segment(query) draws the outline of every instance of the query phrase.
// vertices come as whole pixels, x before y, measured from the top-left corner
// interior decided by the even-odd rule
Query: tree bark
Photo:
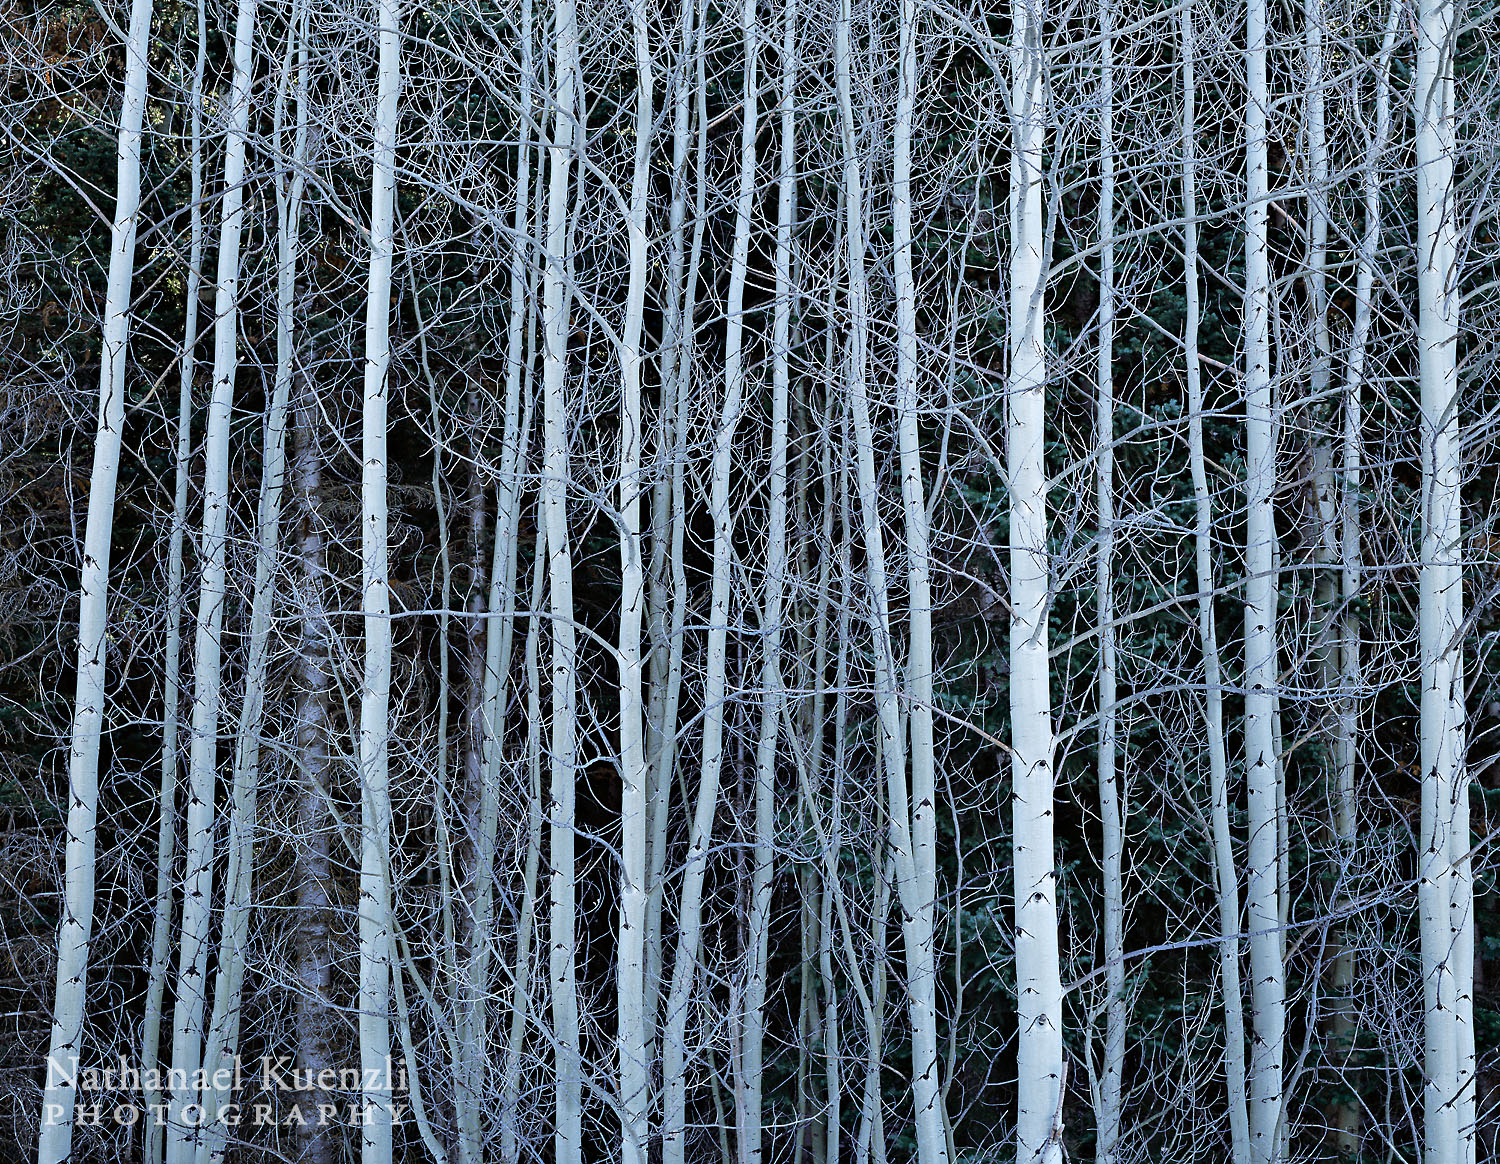
[[[1219,939],[1218,960],[1225,1033],[1224,1065],[1233,1164],[1250,1164],[1250,1144],[1241,977],[1240,900],[1229,808],[1228,772],[1223,715],[1223,682],[1214,609],[1214,517],[1204,449],[1204,399],[1199,347],[1200,305],[1196,140],[1196,50],[1195,5],[1189,0],[1180,13],[1180,36],[1183,84],[1182,151],[1185,316],[1184,371],[1188,389],[1189,455],[1195,505],[1195,570],[1199,640],[1203,660],[1204,714],[1210,779],[1211,823]]]
[[[181,703],[181,624],[184,611],[184,550],[191,465],[191,414],[196,365],[203,255],[203,153],[202,136],[203,90],[207,43],[205,3],[197,3],[197,34],[194,70],[190,93],[190,157],[189,256],[186,276],[184,329],[176,432],[174,500],[168,557],[167,625],[163,664],[163,722],[155,900],[141,1058],[141,1069],[154,1084],[160,1067],[160,1041],[174,910],[173,870],[178,820],[176,800],[180,755],[179,734]],[[166,1123],[156,1117],[164,1100],[159,1086],[143,1087],[145,1118],[144,1164],[162,1164]]]
[[[1459,287],[1454,179],[1456,136],[1453,45],[1457,17],[1453,0],[1424,0],[1418,5],[1415,92],[1417,187],[1418,343],[1421,410],[1422,528],[1419,580],[1419,629],[1421,660],[1420,744],[1422,781],[1419,869],[1420,948],[1424,994],[1424,1140],[1428,1164],[1463,1164],[1474,1159],[1473,1096],[1474,1042],[1472,1015],[1473,890],[1469,856],[1464,704],[1461,479],[1457,355]]]
[[[650,1058],[644,1009],[646,982],[645,935],[647,920],[649,777],[645,732],[642,633],[646,596],[641,521],[643,415],[641,385],[641,343],[648,260],[647,215],[652,137],[654,72],[644,0],[632,0],[631,12],[636,78],[635,154],[627,221],[629,270],[624,330],[618,353],[621,377],[619,473],[617,485],[620,510],[621,607],[618,634],[622,838],[617,973],[617,1063],[621,1112],[621,1164],[645,1164],[649,1152]]]
[[[1115,147],[1113,37],[1114,15],[1112,0],[1101,0],[1099,7],[1100,37],[1100,192],[1097,216],[1100,240],[1098,350],[1096,364],[1096,480],[1098,539],[1096,570],[1097,616],[1100,633],[1100,653],[1097,679],[1099,711],[1097,770],[1102,839],[1102,953],[1105,964],[1105,1035],[1095,1104],[1097,1125],[1095,1155],[1100,1164],[1115,1164],[1121,1136],[1123,1070],[1128,1015],[1124,967],[1124,892],[1122,872],[1125,829],[1124,804],[1117,767],[1117,652],[1114,590],[1114,385],[1113,368],[1116,308],[1115,271]]]
[[[202,1063],[214,863],[214,823],[221,699],[222,636],[226,587],[227,522],[230,504],[230,429],[237,362],[240,262],[247,142],[249,129],[256,6],[253,0],[241,0],[237,11],[227,137],[215,307],[213,383],[205,435],[203,526],[200,553],[202,568],[194,654],[194,704],[190,751],[184,898],[177,978],[172,1067],[187,1087],[172,1090],[166,1156],[168,1164],[190,1164],[195,1156],[201,1130],[183,1118],[186,1109],[200,1100],[194,1078]]]
[[[98,771],[104,707],[108,606],[108,581],[116,491],[125,416],[125,377],[140,191],[141,129],[146,98],[149,38],[153,10],[151,0],[133,0],[126,49],[126,72],[117,143],[116,197],[103,318],[104,331],[99,386],[99,407],[80,575],[77,681],[69,758],[63,891],[53,1011],[38,1149],[39,1164],[62,1164],[71,1154],[78,1067],[83,1033],[89,950],[94,906]]]
[[[554,0],[554,122],[550,146],[543,288],[544,356],[544,454],[542,503],[547,543],[551,625],[551,799],[549,810],[550,891],[549,974],[555,1053],[554,1153],[556,1164],[578,1164],[581,1151],[582,1074],[575,958],[575,761],[576,657],[571,550],[568,529],[569,451],[567,429],[567,381],[569,314],[567,246],[571,235],[570,170],[574,151],[579,147],[575,106],[578,100],[577,25],[573,0]]]
[[[1047,368],[1044,335],[1045,301],[1042,149],[1047,118],[1046,50],[1043,45],[1045,10],[1040,4],[1025,4],[1015,10],[1011,53],[1012,99],[1010,305],[1010,375],[1007,390],[1008,469],[1010,485],[1010,703],[1012,734],[1013,841],[1018,1017],[1018,1067],[1017,1159],[1060,1164],[1063,1093],[1062,1005],[1053,832],[1053,751],[1047,623],[1050,566],[1044,454]]]
[[[1278,452],[1273,399],[1270,328],[1271,282],[1267,226],[1269,203],[1267,48],[1267,5],[1265,0],[1248,0],[1246,25],[1247,99],[1245,110],[1246,173],[1244,335],[1246,431],[1245,732],[1249,841],[1247,897],[1252,999],[1252,1038],[1248,1082],[1251,1161],[1255,1164],[1271,1164],[1279,1158],[1285,1006],[1281,932],[1280,855],[1281,811],[1276,715],[1277,653],[1274,495]]]
[[[362,598],[365,646],[359,721],[358,758],[361,791],[360,846],[358,1037],[363,1079],[362,1164],[391,1164],[393,1149],[390,1009],[393,938],[390,928],[390,849],[391,807],[389,787],[391,640],[387,490],[387,414],[391,387],[389,338],[395,192],[395,149],[401,80],[401,52],[397,0],[376,0],[376,21],[379,51],[377,103],[374,120],[369,275],[366,327],[361,459]]]
[[[743,308],[756,168],[758,35],[755,0],[741,0],[740,25],[743,59],[742,129],[739,156],[739,177],[727,294],[723,398],[712,450],[709,508],[713,525],[712,560],[705,667],[699,784],[680,893],[677,942],[666,1012],[666,1028],[663,1038],[662,1164],[684,1164],[686,1155],[687,1079],[687,1030],[701,936],[701,899],[712,827],[720,790],[726,693],[727,647],[734,524],[730,492],[734,436],[742,409],[745,376],[743,362]]]

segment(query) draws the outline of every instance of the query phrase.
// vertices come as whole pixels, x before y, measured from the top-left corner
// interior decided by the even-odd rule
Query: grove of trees
[[[0,1160],[46,1164],[585,1164],[1480,1163],[1500,1154],[1500,120],[1500,9],[1444,0],[13,0],[5,4],[0,200]]]

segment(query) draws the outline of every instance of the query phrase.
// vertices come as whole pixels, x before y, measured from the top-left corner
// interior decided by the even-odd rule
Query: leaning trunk
[[[64,861],[63,916],[59,931],[56,983],[38,1152],[39,1164],[60,1164],[70,1156],[94,902],[98,772],[105,690],[108,579],[116,489],[125,416],[125,375],[140,188],[141,129],[146,98],[147,60],[152,12],[152,0],[133,0],[126,50],[126,74],[117,149],[117,191],[105,301],[98,417],[80,576],[78,667],[69,764],[69,790]]]

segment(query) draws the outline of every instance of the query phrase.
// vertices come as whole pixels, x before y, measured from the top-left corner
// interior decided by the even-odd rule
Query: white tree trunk
[[[543,288],[544,356],[544,461],[541,493],[547,544],[551,624],[551,797],[549,809],[550,887],[549,973],[555,1062],[554,1153],[556,1164],[578,1164],[581,1151],[582,1074],[575,958],[575,659],[572,564],[567,514],[569,471],[567,376],[569,316],[567,245],[571,234],[570,169],[577,142],[577,24],[573,0],[554,0],[554,122],[550,146]]]
[[[654,77],[645,0],[632,0],[631,12],[636,78],[635,156],[627,220],[629,267],[625,324],[618,354],[621,376],[619,472],[617,486],[620,510],[621,605],[618,631],[621,801],[621,861],[617,977],[618,1020],[616,1049],[621,1111],[621,1164],[646,1164],[648,1150],[651,1060],[644,1011],[646,983],[645,938],[647,919],[649,775],[644,716],[644,681],[641,634],[647,594],[641,531],[642,453],[641,339],[648,262],[647,215],[651,157]]]
[[[1422,791],[1419,872],[1419,906],[1424,993],[1424,1137],[1426,1164],[1464,1164],[1473,1159],[1472,885],[1469,861],[1462,628],[1463,624],[1460,436],[1457,393],[1458,273],[1454,172],[1456,140],[1452,41],[1457,20],[1453,0],[1422,0],[1418,7],[1415,95],[1417,180],[1418,346],[1421,405],[1422,531],[1419,579],[1421,674],[1420,728]]]
[[[734,527],[730,491],[733,445],[744,394],[743,337],[743,305],[755,187],[758,37],[755,0],[742,0],[740,15],[744,77],[739,173],[726,309],[724,392],[711,458],[709,512],[713,524],[712,561],[705,668],[699,785],[680,892],[677,942],[666,1011],[662,1050],[663,1070],[662,1164],[683,1164],[686,1158],[687,1068],[687,1030],[701,934],[701,896],[721,778],[731,571]]]
[[[779,114],[780,146],[771,346],[771,419],[765,575],[761,614],[761,715],[755,765],[752,887],[746,942],[748,959],[741,1028],[738,1146],[740,1164],[759,1164],[763,1157],[763,1053],[774,868],[775,772],[784,697],[782,667],[784,598],[787,561],[788,428],[792,302],[791,273],[793,228],[796,210],[796,166],[797,2],[787,0],[783,12]]]
[[[1240,900],[1229,809],[1228,774],[1223,713],[1223,684],[1214,608],[1214,521],[1204,448],[1204,400],[1199,348],[1200,307],[1196,141],[1196,37],[1194,3],[1188,2],[1180,13],[1180,47],[1184,91],[1181,139],[1184,234],[1185,306],[1184,368],[1188,394],[1190,468],[1195,502],[1195,577],[1198,600],[1198,629],[1203,662],[1205,727],[1209,769],[1214,878],[1220,940],[1218,950],[1225,1037],[1224,1064],[1233,1164],[1249,1164],[1250,1155],[1243,1011],[1240,970]]]
[[[147,56],[153,10],[151,0],[133,0],[126,49],[126,72],[117,145],[117,185],[104,309],[98,416],[80,575],[77,681],[69,761],[63,896],[53,1012],[38,1150],[39,1164],[60,1164],[70,1156],[83,1027],[89,947],[93,919],[99,759],[105,692],[108,580],[115,499],[125,415],[125,377],[140,191],[141,128],[146,98]]]
[[[294,4],[274,117],[273,143],[280,153],[287,91],[295,75],[297,111],[290,158],[280,157],[276,183],[278,243],[276,326],[277,360],[263,438],[262,481],[258,517],[258,540],[244,688],[235,743],[225,899],[214,1001],[204,1061],[206,1071],[232,1070],[238,1051],[241,1001],[250,923],[261,737],[271,639],[271,619],[276,597],[276,560],[280,550],[280,513],[286,482],[286,419],[294,372],[296,286],[307,133],[307,52],[298,40],[303,19],[301,4]],[[223,1161],[228,1151],[229,1135],[217,1117],[233,1096],[228,1087],[206,1086],[202,1092],[205,1132],[198,1146],[198,1164]]]
[[[184,896],[174,1018],[172,1068],[187,1088],[172,1090],[166,1156],[168,1164],[189,1164],[195,1157],[200,1128],[183,1119],[185,1110],[200,1101],[194,1078],[202,1063],[214,860],[214,826],[221,699],[222,632],[226,591],[227,520],[231,503],[229,449],[233,395],[236,376],[240,261],[247,141],[250,117],[256,3],[242,0],[237,11],[227,137],[215,307],[213,383],[205,435],[203,524],[200,554],[202,569],[195,641],[192,737],[189,758],[189,788]]]
[[[673,617],[684,601],[680,583],[682,510],[677,501],[677,485],[682,472],[680,417],[687,395],[679,390],[685,364],[683,354],[691,324],[685,313],[688,289],[685,285],[687,185],[686,169],[689,146],[692,90],[689,84],[694,0],[683,0],[681,8],[681,47],[670,79],[673,113],[671,180],[662,338],[657,360],[661,391],[656,428],[656,462],[651,505],[651,562],[648,580],[650,655],[650,696],[645,724],[648,761],[647,816],[647,893],[644,948],[642,1023],[648,1048],[654,1048],[660,989],[662,944],[661,921],[669,807],[675,752],[676,707],[681,675],[680,623]]]
[[[1250,0],[1247,6],[1246,199],[1245,218],[1246,246],[1243,318],[1246,427],[1245,733],[1249,842],[1247,896],[1252,998],[1252,1037],[1248,1081],[1251,1160],[1256,1164],[1269,1164],[1279,1157],[1285,1003],[1280,926],[1280,804],[1276,717],[1277,658],[1274,491],[1277,474],[1277,443],[1273,410],[1270,327],[1271,293],[1267,228],[1269,206],[1266,0]]]
[[[909,638],[906,678],[911,770],[910,883],[903,904],[913,1063],[912,1082],[919,1164],[947,1164],[948,1150],[938,1057],[935,922],[937,889],[936,758],[933,721],[934,675],[927,497],[922,468],[916,291],[913,272],[912,185],[911,143],[917,91],[917,5],[915,0],[902,0],[900,7],[899,72],[893,139],[892,207],[897,339],[896,397],[900,470],[908,576]]]
[[[373,133],[369,278],[366,321],[361,460],[362,601],[365,647],[359,722],[358,757],[361,790],[360,851],[358,1035],[360,1066],[364,1074],[361,1164],[391,1164],[393,1107],[391,1071],[390,1007],[393,936],[390,931],[389,843],[391,820],[389,769],[391,639],[387,502],[387,415],[390,387],[390,311],[395,193],[395,149],[401,80],[400,34],[397,0],[377,0],[378,90]]]
[[[1124,840],[1124,805],[1117,768],[1117,697],[1114,580],[1114,386],[1113,369],[1115,321],[1115,160],[1113,34],[1113,0],[1101,0],[1099,7],[1100,35],[1100,185],[1098,224],[1100,241],[1098,350],[1096,364],[1096,478],[1098,538],[1096,569],[1096,606],[1100,637],[1100,654],[1097,678],[1099,711],[1097,770],[1102,837],[1102,954],[1105,964],[1105,1034],[1096,1101],[1096,1160],[1101,1164],[1115,1164],[1121,1132],[1123,1070],[1128,1009],[1125,995],[1123,854]]]
[[[1012,733],[1013,843],[1018,1013],[1018,1068],[1017,1161],[1060,1164],[1063,1071],[1062,1012],[1053,837],[1053,749],[1047,623],[1050,566],[1044,454],[1047,368],[1044,332],[1045,301],[1042,149],[1047,118],[1043,6],[1036,2],[1016,8],[1011,54],[1012,100],[1010,306],[1010,375],[1007,391],[1008,468],[1010,488],[1010,702]]]
[[[185,295],[185,316],[176,435],[174,500],[168,559],[167,628],[164,650],[163,717],[155,903],[140,1067],[153,1084],[160,1066],[160,1041],[174,910],[173,869],[177,826],[176,794],[180,759],[179,734],[181,694],[181,623],[184,611],[184,548],[191,467],[191,411],[196,365],[203,252],[203,156],[202,133],[203,95],[207,37],[205,3],[197,4],[197,36],[194,72],[189,98],[191,131],[189,253]],[[165,1122],[157,1118],[164,1098],[160,1087],[144,1086],[145,1131],[144,1164],[161,1164],[165,1145]]]
[[[530,783],[527,805],[527,845],[523,865],[521,903],[509,991],[510,1017],[503,1069],[498,1123],[500,1130],[500,1159],[503,1164],[518,1164],[521,1158],[519,1118],[522,1066],[526,1029],[531,1013],[530,983],[532,979],[531,950],[535,929],[535,911],[543,832],[542,729],[539,652],[541,618],[532,613],[523,650],[523,664],[527,685],[527,766]],[[546,557],[545,528],[539,528],[528,610],[538,613],[542,604]]]
[[[1380,173],[1390,132],[1390,66],[1403,5],[1395,0],[1388,7],[1380,55],[1375,65],[1373,126],[1367,145],[1362,180],[1364,227],[1358,246],[1354,294],[1354,314],[1349,341],[1342,406],[1341,540],[1340,619],[1337,631],[1340,674],[1336,729],[1334,831],[1341,861],[1352,858],[1357,842],[1358,819],[1355,790],[1359,756],[1358,730],[1362,703],[1361,620],[1357,604],[1362,592],[1362,523],[1359,494],[1363,464],[1363,387],[1375,289],[1375,269],[1382,234]],[[1331,1116],[1339,1158],[1352,1161],[1359,1154],[1361,1113],[1359,1078],[1347,1062],[1358,1032],[1352,996],[1356,973],[1355,950],[1340,938],[1330,975],[1334,996],[1330,1003],[1332,1050],[1343,1087],[1355,1093],[1353,1101],[1338,1100]]]

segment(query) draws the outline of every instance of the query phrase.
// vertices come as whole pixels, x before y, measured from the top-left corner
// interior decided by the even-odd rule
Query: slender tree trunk
[[[1424,996],[1424,1133],[1427,1164],[1462,1164],[1473,1159],[1472,885],[1469,861],[1462,629],[1463,624],[1460,436],[1456,369],[1459,297],[1454,172],[1456,141],[1452,42],[1458,21],[1453,0],[1424,0],[1418,7],[1415,95],[1417,179],[1418,346],[1421,402],[1422,528],[1420,569],[1421,727],[1422,798],[1419,873],[1419,905]]]
[[[518,531],[521,514],[521,464],[532,417],[528,358],[532,346],[523,329],[532,287],[525,254],[531,195],[530,178],[531,148],[524,129],[517,150],[517,169],[513,211],[514,233],[510,259],[510,304],[501,457],[484,644],[479,690],[476,763],[479,783],[478,854],[469,954],[470,997],[463,1016],[458,1093],[470,1098],[459,1111],[459,1158],[467,1164],[480,1164],[483,1158],[482,1120],[489,1041],[490,966],[494,954],[495,860],[501,809],[502,744],[514,627],[510,611],[515,605]],[[531,48],[532,4],[526,0],[521,11],[521,107],[530,110],[532,103]],[[533,865],[529,864],[523,906],[526,930],[524,945],[529,950],[535,878]]]
[[[1124,968],[1124,893],[1122,871],[1124,839],[1124,807],[1117,767],[1116,613],[1114,599],[1114,389],[1113,366],[1116,306],[1115,302],[1114,201],[1115,196],[1113,24],[1112,0],[1100,0],[1100,187],[1098,222],[1100,239],[1098,348],[1096,368],[1096,480],[1099,544],[1096,567],[1097,616],[1100,634],[1100,654],[1098,675],[1099,729],[1097,769],[1102,836],[1102,952],[1105,963],[1105,1029],[1102,1065],[1096,1100],[1097,1137],[1095,1155],[1100,1164],[1115,1164],[1121,1133],[1123,1067],[1128,1016]]]
[[[287,91],[295,74],[297,111],[292,152],[277,177],[278,254],[276,331],[277,361],[263,440],[263,474],[258,515],[258,538],[245,683],[235,744],[228,863],[215,995],[204,1063],[208,1071],[232,1070],[238,1053],[241,1000],[249,936],[261,739],[271,638],[271,620],[276,597],[276,560],[280,550],[280,516],[286,476],[285,444],[287,411],[294,376],[296,283],[307,134],[307,52],[298,42],[303,18],[300,3],[292,9],[281,87],[278,91],[273,130],[275,147],[280,151]],[[228,1151],[229,1137],[217,1116],[233,1098],[229,1087],[205,1086],[202,1101],[206,1132],[198,1146],[198,1164],[223,1161]]]
[[[1387,13],[1380,55],[1376,63],[1373,100],[1374,117],[1362,177],[1364,224],[1356,262],[1353,321],[1349,342],[1342,407],[1341,556],[1339,647],[1340,685],[1336,742],[1336,790],[1334,829],[1341,861],[1349,862],[1356,847],[1358,822],[1355,787],[1359,760],[1358,737],[1362,679],[1359,602],[1362,589],[1362,525],[1360,495],[1362,469],[1363,385],[1375,290],[1375,269],[1382,233],[1380,172],[1390,132],[1390,66],[1402,9],[1398,0],[1392,0]],[[1333,1055],[1343,1058],[1340,1086],[1356,1093],[1354,1101],[1337,1101],[1330,1118],[1340,1159],[1353,1160],[1360,1151],[1361,1105],[1358,1098],[1359,1073],[1348,1068],[1358,1030],[1352,996],[1356,973],[1355,951],[1341,937],[1332,964],[1331,1037]]]
[[[334,893],[329,797],[329,691],[332,679],[330,658],[332,638],[323,597],[327,567],[324,537],[321,420],[315,388],[305,377],[299,384],[294,419],[294,493],[298,530],[299,590],[295,754],[300,777],[297,804],[296,894],[297,916],[295,955],[298,987],[295,1016],[298,1068],[316,1075],[334,1064],[334,1019],[330,1010],[333,962],[333,907]],[[314,1121],[297,1130],[301,1159],[308,1164],[332,1164],[337,1159],[339,1142],[335,1127]],[[326,1093],[315,1088],[306,1099],[314,1107],[328,1101]]]
[[[531,1013],[531,949],[535,928],[535,909],[543,830],[542,754],[539,647],[542,620],[535,612],[529,619],[523,662],[527,685],[527,721],[526,754],[530,780],[527,814],[527,844],[522,873],[521,901],[510,986],[509,1023],[504,1061],[498,1122],[500,1129],[500,1159],[503,1164],[517,1164],[521,1157],[519,1114],[522,1069],[526,1029]],[[541,608],[546,559],[545,528],[539,528],[528,610],[536,612]]]
[[[146,97],[147,61],[152,13],[151,0],[133,0],[126,49],[126,72],[117,147],[117,186],[104,310],[98,417],[81,563],[77,681],[69,762],[62,921],[59,928],[56,982],[38,1151],[39,1164],[62,1164],[71,1153],[78,1066],[83,1032],[89,947],[94,907],[96,827],[99,761],[105,693],[108,581],[115,498],[125,415],[125,377],[140,191],[141,128]]]
[[[884,1065],[885,1006],[887,983],[887,932],[891,899],[891,883],[895,876],[893,859],[883,845],[872,854],[872,866],[879,871],[870,923],[871,973],[870,991],[871,999],[866,1009],[866,1048],[860,1125],[855,1148],[855,1160],[861,1164],[886,1164],[886,1144],[882,1076]]]
[[[1250,0],[1247,7],[1246,206],[1245,288],[1242,323],[1245,355],[1246,431],[1245,732],[1249,841],[1247,896],[1252,998],[1252,1038],[1248,1081],[1251,1160],[1256,1164],[1269,1164],[1279,1157],[1285,1010],[1281,939],[1279,769],[1276,741],[1277,656],[1274,497],[1277,468],[1277,443],[1273,399],[1270,332],[1271,288],[1267,226],[1269,200],[1266,0]]]
[[[676,773],[677,727],[683,672],[688,591],[684,552],[687,517],[686,453],[695,345],[697,289],[706,223],[707,175],[706,66],[701,48],[704,14],[700,8],[694,20],[693,0],[684,0],[680,86],[682,90],[674,110],[674,183],[671,226],[673,241],[669,271],[672,288],[671,339],[662,378],[672,383],[668,481],[656,498],[670,511],[665,520],[668,542],[665,569],[670,601],[669,622],[653,665],[653,682],[662,686],[657,744],[653,750],[651,802],[651,847],[647,918],[645,1026],[648,1046],[655,1050],[663,977],[663,913],[671,790]],[[691,60],[698,82],[689,90],[696,98],[695,168],[692,239],[684,254],[682,248],[682,218],[686,211],[686,156],[692,119],[688,98],[688,68]],[[658,1051],[665,1061],[668,1051]]]
[[[174,909],[173,876],[177,823],[176,795],[180,758],[179,734],[181,695],[181,624],[184,611],[184,549],[191,464],[191,422],[203,256],[203,154],[202,135],[203,89],[207,42],[205,3],[197,3],[197,32],[194,74],[189,98],[191,127],[189,259],[186,277],[185,316],[176,435],[174,501],[168,560],[167,626],[163,665],[163,723],[155,901],[145,1015],[142,1034],[142,1071],[154,1084],[160,1067],[160,1042]],[[157,1117],[164,1100],[159,1086],[143,1087],[145,1113],[144,1164],[161,1164],[165,1145],[165,1123]]]
[[[230,504],[229,447],[233,394],[236,375],[240,264],[246,155],[250,110],[256,6],[254,0],[241,0],[237,12],[225,164],[217,279],[213,383],[205,436],[203,527],[200,553],[202,568],[194,654],[194,698],[187,817],[187,847],[172,1059],[174,1079],[187,1082],[186,1089],[172,1089],[166,1158],[169,1164],[190,1164],[195,1155],[200,1130],[183,1118],[186,1109],[200,1100],[194,1077],[202,1064],[214,858],[214,822],[221,698],[222,631],[226,593],[227,518]]]
[[[919,1163],[947,1164],[948,1152],[938,1051],[935,922],[937,889],[936,760],[933,720],[933,649],[927,496],[923,476],[919,415],[917,311],[913,259],[911,142],[917,91],[917,0],[902,0],[900,7],[899,74],[893,141],[892,205],[897,337],[896,393],[899,454],[907,562],[909,640],[906,676],[911,768],[910,885],[902,903],[908,981],[907,990],[913,1054],[912,1085]]]
[[[365,642],[364,675],[360,706],[358,756],[361,789],[358,1024],[360,1063],[364,1075],[361,1164],[391,1164],[393,1111],[390,1024],[392,938],[389,876],[391,811],[389,777],[391,639],[387,497],[387,412],[391,387],[389,333],[395,191],[395,149],[401,80],[400,34],[397,0],[376,0],[379,54],[377,103],[374,126],[369,275],[361,455],[362,598]]]
[[[714,442],[710,475],[710,518],[713,524],[712,561],[705,668],[699,785],[681,886],[676,945],[663,1040],[662,1164],[683,1164],[686,1157],[687,1079],[687,1029],[701,935],[701,897],[722,769],[733,524],[730,489],[734,439],[744,394],[743,309],[756,169],[758,37],[755,0],[742,0],[740,16],[743,53],[743,103],[738,186],[726,308],[724,393]]]
[[[1204,450],[1204,400],[1199,351],[1200,306],[1196,142],[1196,39],[1194,3],[1188,2],[1180,13],[1180,31],[1183,83],[1182,164],[1185,312],[1184,366],[1188,392],[1190,469],[1195,503],[1195,565],[1200,646],[1203,658],[1205,727],[1210,779],[1211,820],[1219,935],[1219,971],[1225,1030],[1224,1062],[1233,1164],[1249,1164],[1250,1152],[1243,1010],[1240,971],[1240,903],[1229,808],[1228,772],[1223,715],[1223,683],[1214,610],[1214,518]]]
[[[797,188],[796,154],[797,0],[787,0],[783,13],[779,112],[780,164],[773,297],[770,458],[768,482],[766,560],[761,622],[761,715],[755,765],[753,863],[747,939],[748,960],[741,1035],[739,1157],[741,1164],[759,1164],[763,1157],[763,1052],[774,869],[775,773],[783,701],[782,650],[785,579],[787,560],[788,429],[792,306],[791,267]]]
[[[573,0],[555,0],[554,126],[550,145],[544,277],[544,456],[542,500],[549,564],[552,698],[550,838],[550,916],[549,965],[555,1063],[554,1155],[557,1164],[578,1164],[581,1151],[582,1074],[575,959],[575,643],[572,565],[567,513],[569,472],[567,377],[569,322],[567,245],[571,234],[570,169],[577,142],[577,25]]]
[[[1047,56],[1043,43],[1045,11],[1038,3],[1016,8],[1012,44],[1012,103],[1010,305],[1010,371],[1007,426],[1010,493],[1010,704],[1012,728],[1013,840],[1018,1016],[1017,1160],[1060,1164],[1063,1071],[1062,1017],[1053,826],[1053,753],[1047,623],[1050,566],[1044,454],[1047,368],[1044,334],[1045,299],[1042,148],[1046,123]]]
[[[653,1048],[660,986],[662,939],[660,929],[663,876],[665,865],[676,713],[675,699],[669,702],[674,675],[680,684],[680,640],[671,638],[671,612],[678,599],[674,546],[680,546],[681,511],[674,503],[674,485],[681,463],[679,368],[690,322],[684,317],[685,301],[687,178],[692,89],[688,83],[695,0],[683,0],[681,8],[681,42],[671,76],[673,117],[672,160],[662,338],[657,360],[661,392],[655,427],[656,450],[651,505],[651,559],[648,577],[649,678],[650,692],[646,721],[647,779],[647,889],[644,949],[642,1022],[647,1048]]]
[[[620,623],[618,632],[622,851],[617,971],[618,1030],[617,1051],[621,1113],[620,1159],[625,1164],[646,1164],[649,1142],[650,1056],[644,1010],[646,984],[645,933],[647,922],[649,779],[644,716],[644,681],[641,634],[647,596],[641,531],[642,449],[641,339],[648,262],[647,213],[651,159],[654,74],[645,0],[632,0],[631,12],[636,78],[635,156],[627,223],[629,270],[624,332],[618,353],[621,375],[619,478],[621,585]]]

